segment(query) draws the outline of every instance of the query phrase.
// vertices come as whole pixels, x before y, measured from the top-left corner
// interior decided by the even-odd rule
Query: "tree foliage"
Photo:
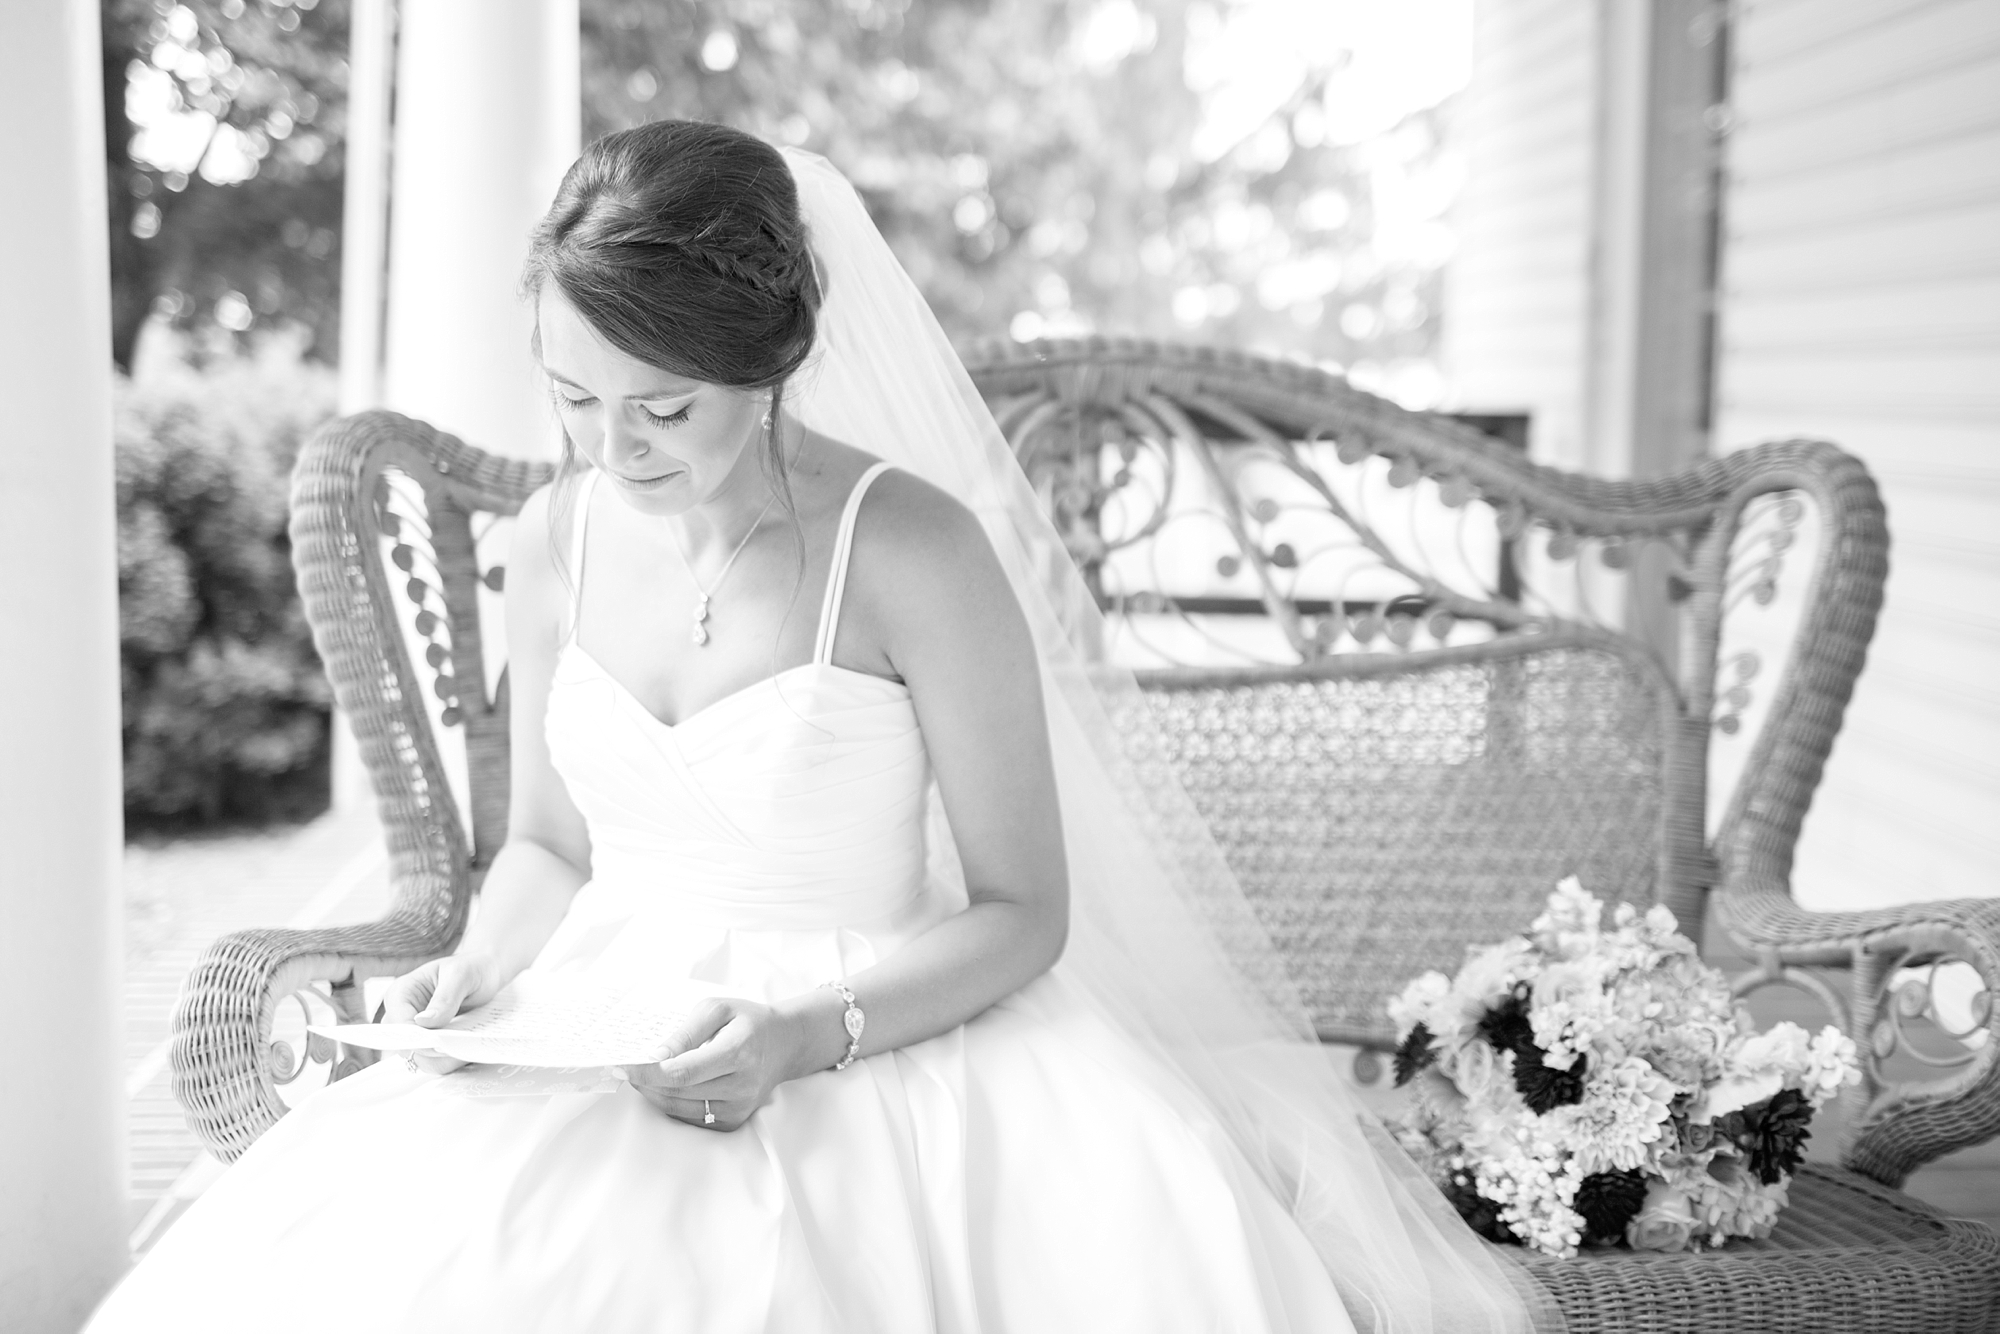
[[[178,327],[216,326],[241,333],[253,324],[300,324],[312,333],[314,354],[331,360],[336,348],[348,0],[183,0],[101,0],[115,362],[128,371],[141,324],[156,309]]]

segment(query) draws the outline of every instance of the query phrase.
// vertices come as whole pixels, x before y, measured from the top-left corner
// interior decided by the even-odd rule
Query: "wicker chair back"
[[[1698,939],[1708,892],[1728,868],[1783,871],[1862,656],[1881,593],[1886,537],[1875,489],[1858,463],[1827,445],[1794,441],[1745,450],[1668,481],[1610,482],[1540,468],[1500,441],[1444,417],[1408,412],[1316,370],[1238,354],[1114,339],[982,348],[969,367],[1057,524],[1109,628],[1087,648],[1140,669],[1181,775],[1288,962],[1323,1037],[1378,1046],[1390,1038],[1384,1003],[1412,976],[1525,927],[1556,880],[1573,873],[1606,900],[1667,904]]]

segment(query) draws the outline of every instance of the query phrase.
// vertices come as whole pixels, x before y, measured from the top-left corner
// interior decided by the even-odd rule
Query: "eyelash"
[[[685,422],[690,415],[692,403],[671,414],[662,417],[641,406],[641,413],[649,423],[657,427],[673,427]],[[595,403],[595,399],[572,399],[552,389],[551,398],[559,411],[576,411]]]

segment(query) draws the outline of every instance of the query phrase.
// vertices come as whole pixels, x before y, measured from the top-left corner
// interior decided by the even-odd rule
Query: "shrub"
[[[182,365],[119,384],[115,398],[125,806],[128,826],[140,828],[296,818],[324,808],[328,784],[330,694],[297,598],[286,530],[290,468],[304,437],[333,412],[333,376],[277,344],[255,357],[216,360],[201,368]]]

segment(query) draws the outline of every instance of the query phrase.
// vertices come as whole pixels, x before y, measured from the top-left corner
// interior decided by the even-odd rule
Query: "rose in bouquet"
[[[1830,1025],[1815,1036],[1788,1022],[1758,1034],[1721,973],[1701,963],[1668,909],[1619,906],[1605,930],[1601,904],[1572,877],[1560,884],[1527,935],[1471,951],[1454,979],[1434,971],[1416,979],[1389,1005],[1399,1043],[1395,1059],[1397,1085],[1416,1084],[1416,1096],[1398,1137],[1475,1229],[1490,1238],[1569,1257],[1583,1244],[1622,1243],[1637,1249],[1678,1250],[1769,1234],[1802,1156],[1812,1114],[1859,1077],[1853,1042]]]

